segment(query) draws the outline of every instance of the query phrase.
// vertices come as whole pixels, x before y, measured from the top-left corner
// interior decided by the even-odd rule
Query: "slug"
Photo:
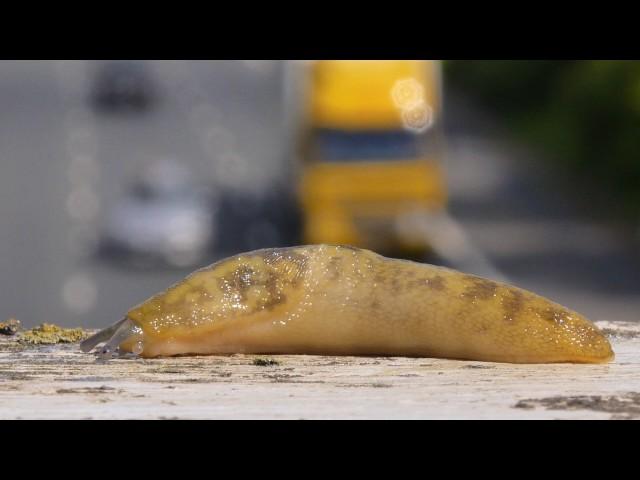
[[[185,279],[130,310],[122,320],[84,341],[80,346],[86,353],[104,342],[98,353],[104,357],[133,354],[148,358],[161,356],[242,353],[413,356],[518,363],[602,363],[612,360],[614,355],[608,340],[589,320],[577,313],[523,289],[442,267],[383,257],[371,251],[346,246],[312,245],[258,250],[231,257],[194,272]]]

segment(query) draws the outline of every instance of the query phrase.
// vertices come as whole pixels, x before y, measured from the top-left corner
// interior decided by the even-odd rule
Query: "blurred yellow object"
[[[397,251],[414,254],[430,249],[429,241],[422,233],[399,227],[399,219],[422,213],[426,215],[445,209],[447,195],[442,164],[440,63],[435,61],[368,61],[318,61],[312,63],[303,79],[307,86],[298,140],[302,166],[299,194],[304,214],[304,241],[309,244],[322,243],[346,244],[383,251]]]
[[[439,112],[439,77],[435,74],[438,67],[434,61],[405,61],[401,60],[385,61],[360,60],[356,61],[318,61],[313,64],[311,74],[311,90],[309,98],[311,105],[311,121],[316,127],[344,129],[389,129],[401,127],[402,121],[398,106],[394,101],[392,94],[394,87],[401,81],[412,81],[421,86],[425,101],[435,112]]]
[[[403,161],[347,164],[317,163],[308,166],[304,173],[301,184],[301,197],[306,219],[304,233],[306,243],[325,243],[344,244],[381,249],[398,248],[405,250],[422,250],[429,247],[422,238],[400,238],[396,235],[394,221],[403,214],[421,212],[428,213],[442,209],[447,201],[442,171],[439,162],[420,159]]]

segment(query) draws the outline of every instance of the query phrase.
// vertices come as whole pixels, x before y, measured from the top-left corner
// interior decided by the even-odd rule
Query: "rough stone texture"
[[[617,356],[614,363],[603,365],[521,365],[415,358],[238,355],[137,360],[127,359],[98,362],[93,355],[81,353],[77,344],[34,346],[21,345],[10,337],[0,337],[0,418],[137,418],[146,419],[199,418],[283,418],[304,419],[419,418],[626,419],[640,418],[640,325],[600,322],[599,326],[610,336]]]

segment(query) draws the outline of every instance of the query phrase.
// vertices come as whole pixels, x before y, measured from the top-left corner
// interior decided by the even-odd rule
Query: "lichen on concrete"
[[[39,326],[24,332],[19,335],[18,342],[22,344],[34,345],[47,344],[72,343],[80,341],[87,337],[88,333],[81,328],[63,328],[53,324],[44,323]]]

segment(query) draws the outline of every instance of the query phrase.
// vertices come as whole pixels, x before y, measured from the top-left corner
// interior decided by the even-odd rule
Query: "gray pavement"
[[[188,270],[136,270],[97,261],[91,254],[97,240],[96,233],[106,213],[124,192],[128,184],[127,180],[149,160],[171,157],[186,162],[202,177],[217,183],[232,184],[239,176],[252,178],[249,187],[256,192],[268,189],[282,171],[280,93],[281,86],[279,65],[266,62],[149,62],[149,66],[159,84],[160,96],[158,103],[148,113],[106,115],[94,112],[87,100],[96,63],[75,61],[43,62],[1,62],[0,65],[0,222],[0,268],[3,287],[0,291],[0,318],[16,317],[29,327],[44,322],[91,327],[104,326],[120,318],[128,309],[183,277]]]
[[[186,275],[187,270],[136,270],[97,261],[90,254],[96,241],[96,227],[125,189],[127,178],[149,159],[173,157],[189,163],[203,177],[218,185],[232,186],[236,179],[250,177],[250,188],[257,192],[270,189],[289,169],[283,144],[282,65],[266,62],[148,62],[161,90],[158,104],[146,114],[104,115],[92,111],[86,99],[95,63],[87,62],[0,62],[0,273],[0,320],[13,316],[29,326],[44,322],[91,327],[103,326],[118,320],[127,309]],[[447,167],[451,192],[451,213],[486,256],[509,280],[584,312],[598,320],[635,320],[640,302],[637,245],[605,221],[591,219],[579,207],[574,193],[555,183],[544,163],[530,159],[530,153],[504,143],[499,129],[487,128],[488,121],[456,96],[448,102],[449,153]]]

